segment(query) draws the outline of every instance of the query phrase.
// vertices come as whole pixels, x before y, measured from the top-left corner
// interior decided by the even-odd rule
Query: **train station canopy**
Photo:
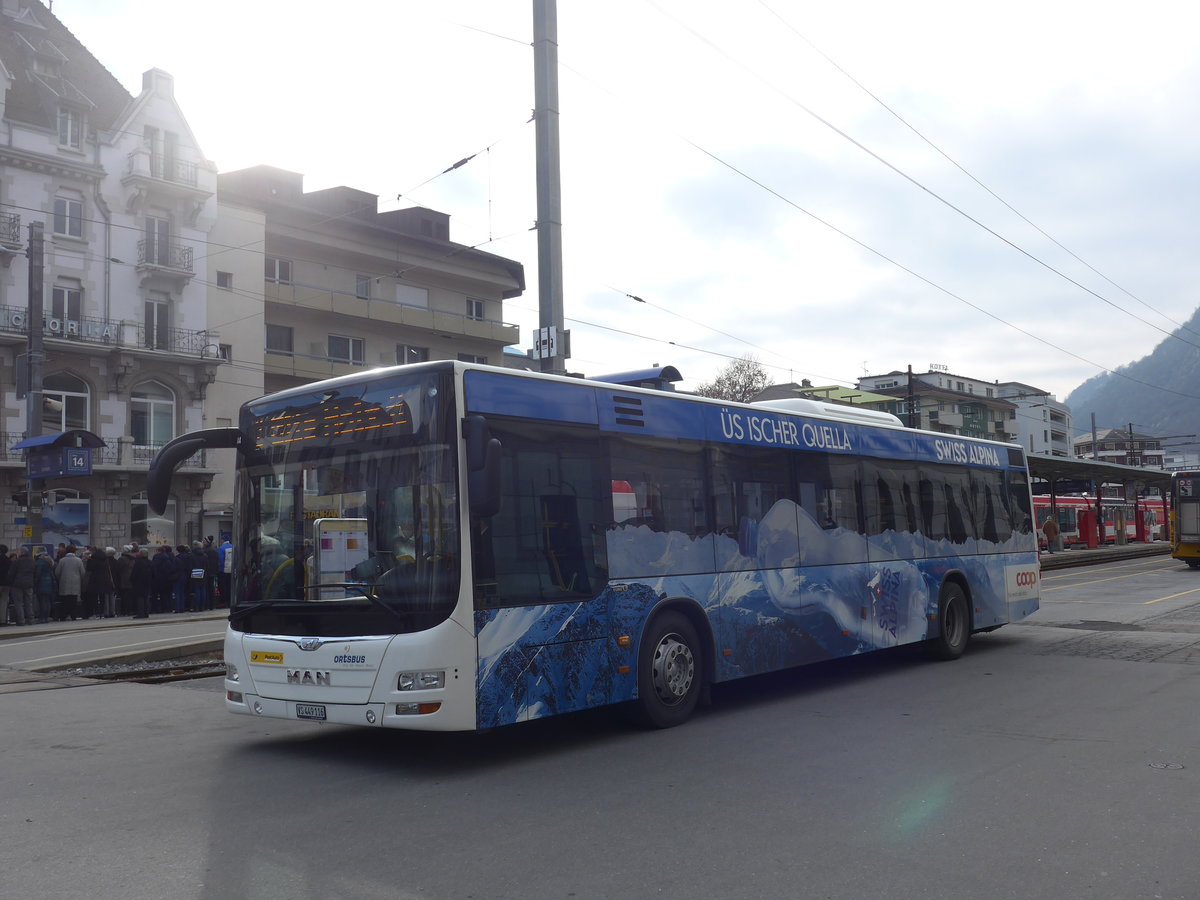
[[[1095,460],[1027,454],[1027,461],[1031,478],[1047,482],[1055,494],[1088,492],[1091,488],[1078,486],[1083,482],[1126,486],[1128,490],[1143,494],[1154,488],[1161,494],[1166,495],[1170,486],[1171,473],[1164,470],[1123,465]]]

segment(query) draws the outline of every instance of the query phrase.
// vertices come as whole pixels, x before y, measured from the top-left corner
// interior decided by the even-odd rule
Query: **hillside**
[[[1105,373],[1089,379],[1069,394],[1064,401],[1070,406],[1077,433],[1090,429],[1091,413],[1095,413],[1097,425],[1102,428],[1125,427],[1131,422],[1137,432],[1155,435],[1170,435],[1200,433],[1200,346],[1200,308],[1175,333],[1184,339],[1166,338],[1148,355],[1112,373]]]

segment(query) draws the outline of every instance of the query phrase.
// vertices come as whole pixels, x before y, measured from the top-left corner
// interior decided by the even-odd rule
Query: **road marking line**
[[[1122,575],[1114,576],[1107,578],[1099,578],[1088,581],[1083,581],[1073,582],[1069,584],[1057,585],[1043,588],[1043,591],[1053,591],[1074,588],[1132,578],[1140,577],[1148,573],[1145,572],[1133,572]]]
[[[1200,591],[1200,587],[1198,587],[1190,590],[1147,601],[1143,601],[1141,605],[1149,605],[1193,593]]]

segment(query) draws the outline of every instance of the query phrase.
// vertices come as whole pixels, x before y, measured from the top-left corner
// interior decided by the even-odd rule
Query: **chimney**
[[[155,68],[146,71],[143,75],[143,93],[155,93],[167,98],[173,98],[173,76],[163,70]]]

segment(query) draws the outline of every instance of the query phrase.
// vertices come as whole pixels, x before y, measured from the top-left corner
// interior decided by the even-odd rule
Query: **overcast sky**
[[[558,9],[566,316],[574,344],[569,369],[594,374],[658,364],[676,364],[691,389],[743,354],[754,354],[776,380],[850,384],[861,374],[940,364],[965,377],[1030,383],[1063,397],[1089,376],[1144,356],[1199,305],[1196,242],[1200,133],[1196,14],[1187,3],[1027,2],[843,2],[663,0],[566,1]],[[504,308],[528,347],[538,319],[533,133],[532,3],[528,0],[343,0],[335,3],[229,0],[185,4],[148,0],[56,0],[53,11],[134,95],[147,68],[166,69],[203,153],[223,172],[264,163],[303,173],[307,191],[342,184],[381,195],[380,210],[419,204],[451,214],[451,239],[524,262],[529,290]],[[470,164],[438,177],[448,165],[485,149]]]

